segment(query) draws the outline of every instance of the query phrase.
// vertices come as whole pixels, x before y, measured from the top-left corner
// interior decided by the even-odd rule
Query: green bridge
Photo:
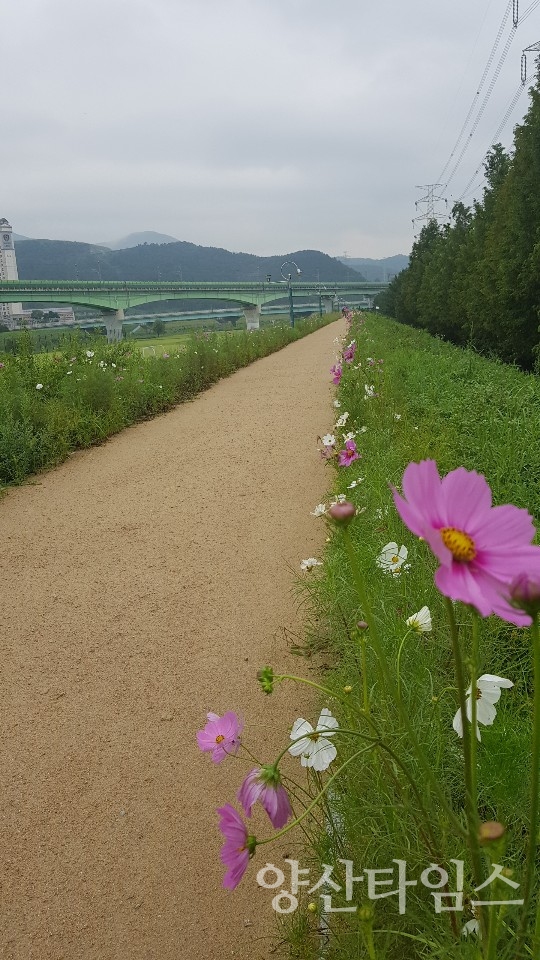
[[[386,288],[389,284],[360,281],[313,283],[299,281],[267,282],[205,282],[87,281],[19,281],[0,281],[0,302],[54,304],[66,303],[99,308],[105,312],[104,319],[109,341],[121,339],[125,309],[143,304],[171,300],[209,299],[234,302],[243,305],[248,329],[258,328],[261,305],[287,297],[292,318],[294,295],[317,299],[321,310],[331,312],[336,298],[348,300],[360,296],[372,297]]]

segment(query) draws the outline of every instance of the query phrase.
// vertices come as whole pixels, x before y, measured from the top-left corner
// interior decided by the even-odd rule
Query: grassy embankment
[[[182,350],[168,353],[165,349],[144,357],[133,340],[108,345],[102,336],[92,340],[71,338],[54,354],[33,352],[31,335],[23,336],[19,355],[0,354],[0,486],[21,482],[30,475],[61,462],[73,451],[102,441],[132,423],[155,415],[195,395],[223,377],[336,319],[336,314],[297,321],[294,330],[288,325],[276,325],[252,332],[202,333],[182,342]]]
[[[458,706],[451,639],[444,600],[434,585],[435,556],[400,522],[388,485],[399,487],[407,463],[433,457],[442,475],[460,466],[483,473],[492,487],[494,504],[513,503],[540,519],[540,380],[380,317],[350,332],[359,342],[354,366],[346,366],[337,395],[341,404],[335,415],[351,414],[343,429],[321,423],[320,433],[334,432],[341,442],[343,433],[368,428],[355,438],[363,457],[348,467],[330,468],[329,483],[362,511],[348,527],[390,673],[389,684],[380,672],[370,630],[357,630],[357,622],[368,619],[354,583],[341,529],[333,527],[322,567],[307,575],[303,588],[316,611],[305,654],[322,653],[325,666],[321,678],[319,657],[298,671],[332,690],[323,700],[343,727],[383,739],[397,757],[376,747],[353,762],[332,784],[330,806],[311,830],[312,855],[301,863],[311,867],[311,884],[321,877],[322,863],[335,864],[333,877],[344,886],[344,872],[338,858],[353,860],[355,876],[368,869],[395,871],[377,875],[378,881],[393,877],[392,887],[376,887],[378,894],[397,888],[397,858],[407,862],[407,878],[419,881],[406,889],[407,911],[400,915],[396,895],[376,900],[368,896],[367,879],[354,885],[353,901],[346,902],[344,892],[332,895],[335,907],[359,906],[355,913],[324,912],[319,891],[303,896],[299,909],[285,920],[292,958],[395,960],[466,960],[488,956],[498,960],[514,960],[519,906],[487,909],[494,931],[491,942],[461,935],[465,922],[474,920],[470,899],[514,900],[523,895],[500,880],[475,895],[471,858],[459,826],[465,827],[463,743],[451,727]],[[501,822],[507,830],[502,840],[480,849],[482,875],[487,879],[493,861],[512,872],[514,882],[522,882],[528,833],[533,682],[530,632],[492,616],[480,623],[478,676],[488,673],[513,680],[513,688],[502,692],[493,726],[482,727],[476,766],[479,820]],[[452,859],[464,861],[464,910],[436,914],[433,893],[419,879],[431,862],[449,868],[449,891],[457,890]],[[379,568],[375,560],[390,541],[407,546],[409,567],[394,575]],[[472,630],[470,610],[458,603],[455,608],[467,679],[469,675]],[[335,737],[338,756],[323,779],[367,743],[349,734]],[[432,613],[433,631],[418,634],[408,629],[404,621],[426,605]],[[540,957],[540,937],[531,945],[534,909],[528,919],[529,943],[518,956]],[[411,746],[411,729],[428,761],[428,774]],[[376,396],[366,399],[365,385],[374,385]],[[351,490],[348,485],[361,475],[365,479]],[[448,808],[436,793],[439,783]],[[322,781],[312,780],[313,793]]]

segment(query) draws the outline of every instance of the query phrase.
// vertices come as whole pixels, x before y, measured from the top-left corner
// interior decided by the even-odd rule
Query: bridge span
[[[288,298],[292,317],[294,296],[312,297],[326,313],[332,311],[336,298],[345,299],[361,295],[371,297],[387,288],[388,283],[360,281],[330,282],[276,281],[261,282],[105,281],[32,281],[19,280],[0,282],[0,302],[53,304],[68,303],[74,305],[93,306],[103,310],[108,339],[112,341],[121,339],[125,310],[143,304],[171,300],[209,299],[234,302],[243,305],[248,329],[258,328],[262,305],[281,299]]]

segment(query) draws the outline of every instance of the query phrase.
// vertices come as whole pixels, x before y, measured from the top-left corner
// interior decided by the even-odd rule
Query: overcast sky
[[[507,0],[173,0],[4,0],[2,7],[2,92],[0,96],[0,217],[7,217],[16,232],[27,236],[95,242],[113,240],[136,230],[156,230],[193,243],[268,256],[312,247],[336,256],[381,257],[411,250],[416,202],[427,193],[414,187],[438,181],[465,120],[507,7]],[[540,0],[520,2],[520,23],[493,91],[461,164],[445,193],[451,206],[473,176],[519,85],[521,49],[540,40]],[[474,121],[512,27],[511,11],[493,62],[470,121]],[[509,147],[513,129],[529,105],[525,89],[500,139]],[[529,76],[533,76],[534,60],[529,54]]]

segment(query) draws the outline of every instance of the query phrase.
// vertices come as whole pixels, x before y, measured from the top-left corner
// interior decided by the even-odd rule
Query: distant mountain
[[[396,255],[389,257],[380,259],[360,258],[337,258],[344,264],[361,274],[370,282],[381,282],[390,280],[397,274],[407,267],[409,262],[409,257],[404,255]]]
[[[17,242],[22,242],[31,239],[23,235],[20,235],[13,232],[12,236],[14,241]]]
[[[221,248],[205,247],[186,242],[140,244],[134,247],[113,250],[106,247],[77,242],[27,239],[16,243],[18,272],[21,279],[141,280],[198,281],[263,281],[269,274],[274,281],[282,279],[281,268],[286,276],[289,270],[295,275],[291,260],[300,266],[302,280],[321,283],[361,279],[357,271],[324,253],[314,250],[305,250],[268,257],[260,257],[245,253],[234,253]]]
[[[179,242],[174,237],[153,231],[144,231],[130,234],[127,236],[117,240],[108,242],[104,242],[98,245],[103,246],[113,250],[128,249],[143,244],[165,244]]]

